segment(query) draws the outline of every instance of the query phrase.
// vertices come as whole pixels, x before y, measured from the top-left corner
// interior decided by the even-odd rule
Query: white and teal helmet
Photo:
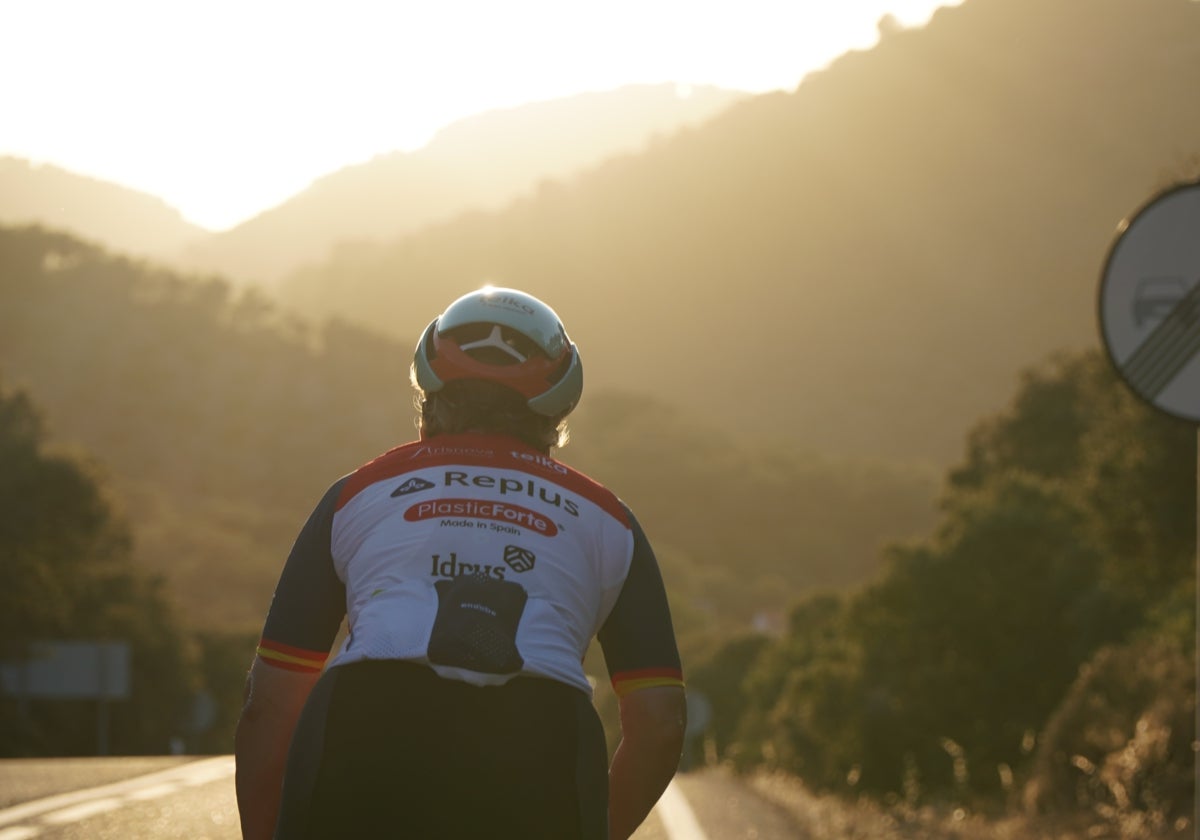
[[[517,290],[488,286],[458,298],[426,328],[416,349],[413,364],[413,380],[426,394],[440,391],[447,382],[460,379],[488,380],[520,392],[533,412],[548,417],[566,416],[581,398],[583,377],[580,357],[556,313],[550,307],[533,296]]]

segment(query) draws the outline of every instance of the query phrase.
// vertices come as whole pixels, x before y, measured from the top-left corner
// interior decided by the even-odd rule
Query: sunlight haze
[[[619,1],[601,5],[530,0],[499,4],[461,0],[423,4],[357,0],[342,3],[188,2],[45,0],[34,4],[0,1],[1,152],[133,188],[160,197],[196,224],[214,231],[229,228],[305,189],[315,178],[383,153],[418,149],[448,123],[484,111],[637,83],[706,84],[755,93],[794,89],[806,74],[849,50],[873,45],[879,20],[888,13],[905,26],[922,25],[936,7],[957,4],[932,0],[846,0],[837,4],[780,0],[711,3]]]

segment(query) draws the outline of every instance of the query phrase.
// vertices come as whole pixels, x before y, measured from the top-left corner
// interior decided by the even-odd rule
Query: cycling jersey
[[[344,617],[349,630],[330,666],[369,660],[400,660],[426,664],[443,677],[481,686],[504,684],[517,675],[549,678],[591,693],[581,662],[593,636],[599,639],[614,688],[621,694],[647,686],[682,685],[681,670],[662,582],[652,550],[633,514],[614,494],[581,473],[508,437],[479,435],[443,435],[397,447],[336,482],[313,511],[287,560],[264,630],[258,653],[268,664],[313,672],[323,668]]]

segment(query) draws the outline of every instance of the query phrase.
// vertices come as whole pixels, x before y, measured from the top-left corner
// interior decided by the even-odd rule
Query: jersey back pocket
[[[485,674],[516,674],[523,667],[524,661],[517,648],[515,638],[528,596],[524,587],[514,582],[479,576],[467,576],[437,580],[438,608],[427,652],[428,659],[433,664],[465,669]]]

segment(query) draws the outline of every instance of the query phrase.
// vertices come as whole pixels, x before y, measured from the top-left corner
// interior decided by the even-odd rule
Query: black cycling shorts
[[[318,681],[301,716],[290,750],[276,840],[328,838],[419,838],[423,840],[478,838],[541,840],[607,840],[607,754],[603,730],[589,698],[575,688],[549,680],[517,677],[503,686],[479,687],[441,678],[426,666],[398,661],[367,661],[331,668]]]

